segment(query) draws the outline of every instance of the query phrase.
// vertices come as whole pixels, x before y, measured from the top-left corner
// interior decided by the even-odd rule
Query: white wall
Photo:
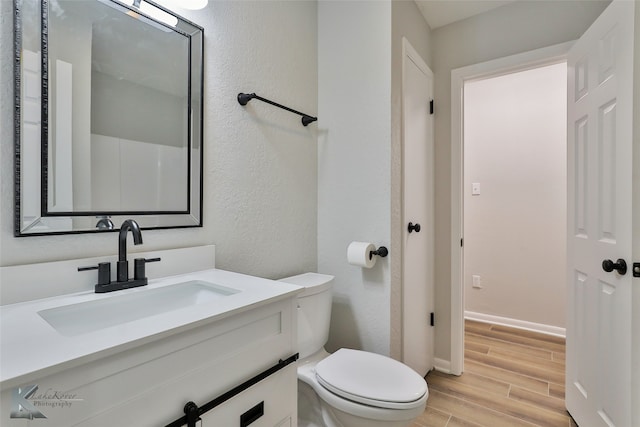
[[[566,311],[566,95],[567,66],[565,62],[534,69],[466,83],[464,89],[464,274],[465,311],[564,328]],[[472,275],[480,275],[482,288],[472,288]],[[480,195],[472,195],[472,183],[480,183]]]
[[[328,349],[332,350],[341,347],[361,348],[383,354],[389,354],[389,312],[390,290],[389,259],[394,255],[378,261],[374,268],[368,270],[346,264],[346,248],[351,241],[370,241],[377,246],[390,244],[390,178],[391,28],[391,2],[319,1],[318,6],[318,130],[318,272],[335,275],[333,312]]]
[[[400,323],[401,261],[398,248],[401,244],[400,222],[401,170],[401,113],[402,38],[406,36],[427,62],[431,62],[431,37],[430,30],[414,2],[395,0],[378,2],[344,1],[319,1],[318,6],[318,91],[319,95],[318,180],[318,271],[336,276],[332,322],[328,348],[351,347],[400,357]],[[353,240],[369,241],[390,248],[390,256],[379,260],[373,269],[366,270],[346,264],[346,247]]]
[[[254,92],[310,114],[315,114],[317,103],[317,5],[312,1],[212,1],[206,9],[199,11],[179,11],[187,18],[205,28],[204,228],[144,231],[144,245],[134,249],[146,251],[216,243],[216,263],[221,268],[274,278],[316,269],[317,144],[316,124],[303,128],[297,116],[255,101],[243,108],[236,102],[238,92]],[[0,0],[0,109],[0,266],[106,255],[117,252],[117,238],[115,233],[13,238],[13,48],[12,1]]]
[[[451,70],[457,68],[577,39],[604,9],[609,2],[591,1],[519,1],[471,18],[433,30],[433,56],[436,106],[435,129],[436,199],[435,204],[436,238],[436,310],[437,316],[435,344],[436,357],[445,360],[450,360],[451,341],[450,337],[451,325],[450,321],[451,251],[451,170],[450,141],[451,118],[450,114]]]

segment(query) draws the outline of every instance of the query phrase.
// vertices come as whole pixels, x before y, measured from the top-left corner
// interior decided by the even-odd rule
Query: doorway
[[[579,425],[628,426],[640,417],[635,403],[639,387],[633,364],[637,355],[634,351],[633,322],[638,317],[632,312],[637,302],[625,259],[630,259],[636,249],[633,209],[637,194],[632,187],[636,142],[633,137],[637,113],[633,108],[633,82],[637,72],[633,65],[636,16],[634,2],[614,1],[569,50],[567,44],[452,71],[452,318],[451,373],[461,374],[463,367],[463,251],[460,245],[463,231],[462,126],[463,87],[465,81],[498,72],[508,73],[515,69],[522,69],[523,64],[548,63],[553,56],[568,62],[567,241],[567,281],[568,289],[566,397],[567,408]]]
[[[474,188],[467,188],[464,177],[465,168],[464,164],[465,152],[463,141],[465,137],[464,119],[464,108],[465,102],[464,91],[466,83],[517,73],[566,62],[566,55],[572,43],[565,43],[554,46],[454,70],[452,72],[452,254],[452,304],[451,317],[452,331],[450,372],[457,375],[462,374],[464,359],[465,274],[465,248],[468,238],[463,239],[465,222],[465,192],[473,193]],[[469,176],[469,184],[480,184],[476,189],[475,200],[487,199],[493,189],[491,185],[483,186],[479,179]],[[500,270],[500,254],[510,253],[514,248],[502,244],[497,254],[486,252],[491,258],[490,262],[495,270]],[[480,295],[492,285],[491,280],[483,281],[482,274],[469,273],[469,287],[473,289],[473,275],[480,275],[477,291]],[[509,311],[514,307],[510,307],[500,315],[481,319],[487,321],[493,321],[510,318]],[[531,194],[515,189],[513,193],[535,198],[535,194]],[[495,290],[500,297],[504,296],[497,285]],[[510,326],[526,327],[527,325],[510,323]],[[526,268],[527,260],[519,260]],[[518,167],[518,163],[511,162],[511,167]],[[529,268],[543,268],[540,266],[532,266]],[[566,240],[566,234],[561,237]],[[534,321],[534,324],[543,323]]]
[[[465,82],[463,111],[464,133],[463,151],[464,185],[463,215],[464,219],[463,271],[465,315],[467,319],[564,336],[566,313],[566,111],[567,74],[566,61]]]

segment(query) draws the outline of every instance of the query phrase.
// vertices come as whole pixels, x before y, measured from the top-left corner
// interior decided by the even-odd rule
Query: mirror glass
[[[116,228],[127,218],[135,218],[143,229],[200,226],[202,214],[202,65],[203,29],[154,3],[136,0],[129,3],[112,0],[15,0],[16,57],[16,235],[100,231]]]

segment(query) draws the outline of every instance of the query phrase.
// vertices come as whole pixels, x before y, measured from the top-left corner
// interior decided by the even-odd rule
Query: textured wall
[[[391,2],[319,1],[318,6],[318,118],[318,272],[335,275],[333,314],[328,349],[333,350],[340,347],[360,348],[383,354],[390,353],[390,284],[389,263],[395,253],[378,261],[373,269],[364,269],[350,265],[346,262],[346,248],[351,241],[368,241],[377,245],[390,245],[390,177],[391,27]]]
[[[318,232],[318,271],[336,276],[331,334],[328,348],[332,350],[343,346],[361,348],[400,358],[401,338],[401,229],[401,116],[402,38],[406,37],[429,64],[431,60],[431,32],[414,2],[395,0],[391,2],[319,2],[319,83]],[[363,240],[390,247],[390,257],[380,260],[372,270],[365,270],[346,264],[346,247],[352,240]]]
[[[252,92],[315,116],[317,104],[317,8],[315,2],[299,1],[214,2],[207,10],[209,20],[213,22],[206,33],[209,41],[215,43],[206,64],[207,76],[206,98],[209,102],[205,109],[209,122],[207,141],[212,141],[207,151],[212,166],[207,173],[210,223],[219,267],[270,278],[277,278],[316,269],[317,197],[317,123],[302,127],[299,116],[253,100],[245,108],[238,105],[236,98],[238,92]]]
[[[213,1],[202,11],[179,11],[187,18],[205,28],[205,63],[204,228],[145,231],[143,251],[216,243],[217,247],[217,265],[221,268],[268,277],[279,277],[316,268],[316,243],[317,169],[316,126],[302,127],[298,117],[256,101],[243,108],[236,101],[237,92],[253,92],[315,115],[317,103],[317,7],[313,1]],[[116,234],[13,238],[13,48],[12,1],[0,0],[0,153],[1,192],[0,197],[0,266],[114,254],[117,250]]]
[[[589,26],[607,5],[608,1],[519,1],[471,18],[433,30],[433,56],[435,80],[435,97],[437,104],[435,123],[436,204],[436,308],[439,313],[436,328],[436,357],[445,360],[450,360],[451,257],[451,150],[450,141],[451,119],[450,115],[451,73],[453,69],[577,39]]]

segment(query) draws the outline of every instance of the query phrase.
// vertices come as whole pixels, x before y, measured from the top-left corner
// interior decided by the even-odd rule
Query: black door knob
[[[615,270],[621,275],[625,275],[627,271],[627,265],[624,259],[618,259],[615,263],[609,259],[605,259],[602,263],[602,267],[605,272],[611,272]]]
[[[419,223],[414,224],[411,222],[409,222],[408,227],[408,232],[411,233],[414,231],[416,232],[420,232],[421,228],[421,227]]]

